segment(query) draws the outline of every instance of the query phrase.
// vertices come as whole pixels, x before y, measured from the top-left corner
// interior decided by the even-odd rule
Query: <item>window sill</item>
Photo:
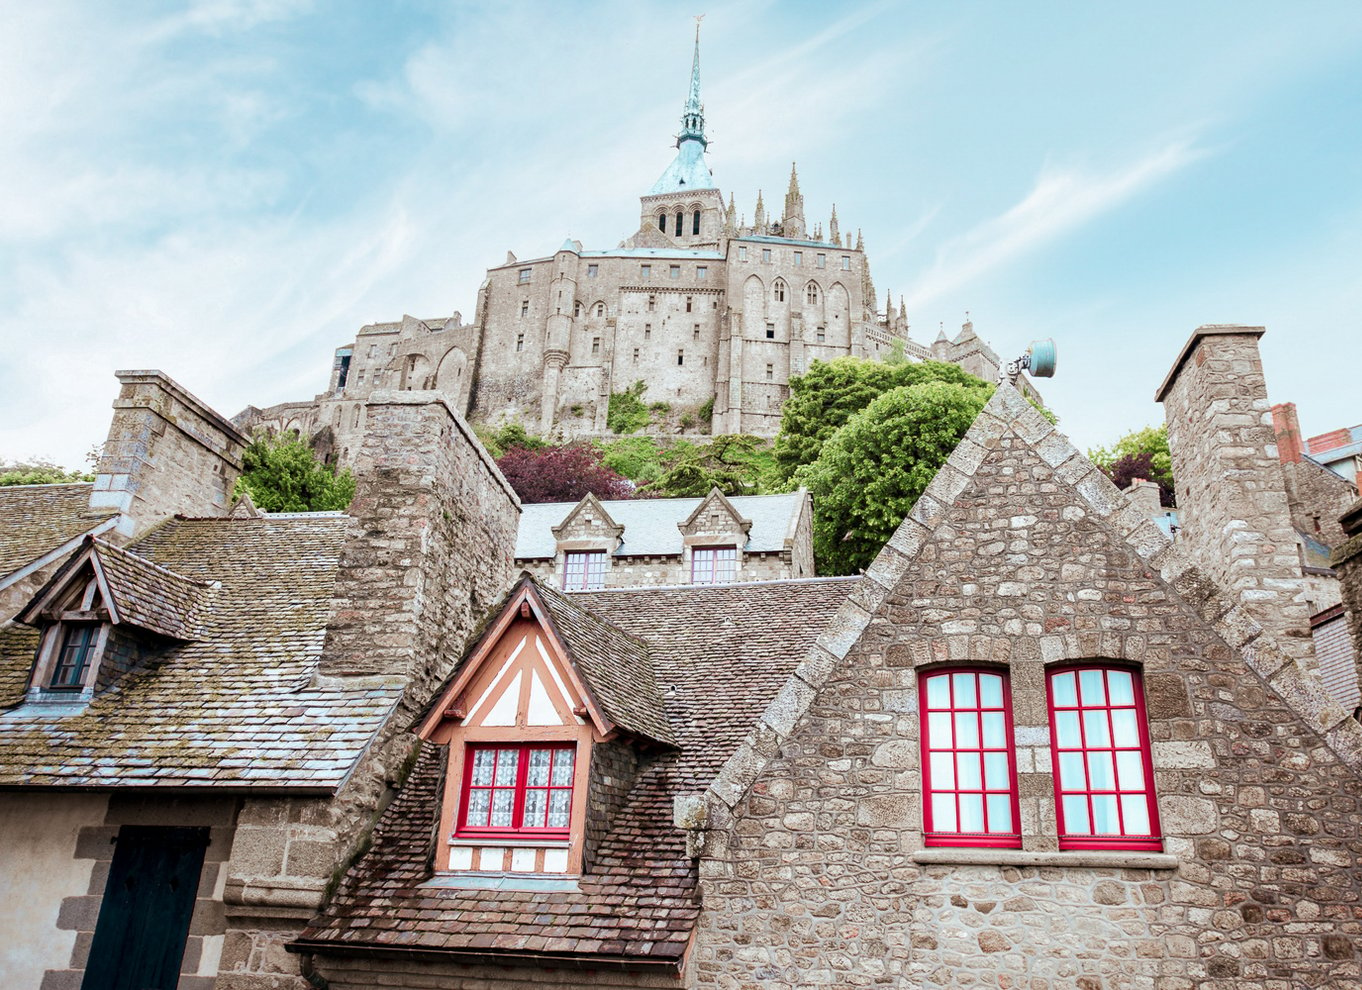
[[[575,876],[566,877],[562,875],[511,873],[442,872],[434,875],[421,886],[430,888],[544,892],[576,892],[580,891],[579,878]]]
[[[448,840],[448,845],[466,847],[470,846],[508,848],[570,848],[570,839],[542,839],[494,836],[471,837],[467,836],[458,836]]]
[[[1177,870],[1179,863],[1178,857],[1169,853],[1110,850],[1035,851],[973,847],[933,847],[914,852],[911,856],[913,862],[922,865],[988,865],[1033,867],[1115,868],[1165,870]]]

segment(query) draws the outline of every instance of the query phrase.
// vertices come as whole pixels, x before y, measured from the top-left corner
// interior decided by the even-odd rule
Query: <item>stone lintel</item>
[[[1260,338],[1266,331],[1266,327],[1225,324],[1213,324],[1198,327],[1191,335],[1180,351],[1169,372],[1156,392],[1155,398],[1156,402],[1163,402],[1166,395],[1179,375],[1184,364],[1201,340],[1205,337],[1227,335],[1242,335]]]
[[[1087,850],[1053,851],[1049,852],[1008,849],[957,847],[937,847],[919,850],[911,854],[912,862],[922,865],[994,865],[1001,866],[1176,870],[1179,865],[1179,857],[1166,853]]]

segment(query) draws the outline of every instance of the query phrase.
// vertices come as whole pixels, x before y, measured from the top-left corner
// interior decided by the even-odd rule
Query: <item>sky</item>
[[[160,368],[228,417],[246,406],[309,398],[326,387],[332,350],[370,321],[471,314],[484,270],[506,258],[549,255],[569,236],[595,249],[612,247],[638,227],[638,199],[670,162],[689,77],[695,3],[214,0],[181,3],[0,0],[0,460],[43,458],[75,468],[106,434],[117,369]],[[1307,436],[1362,422],[1356,385],[1362,348],[1362,3],[1297,3],[777,2],[712,5],[701,28],[703,92],[715,181],[750,220],[758,191],[777,204],[796,160],[811,224],[836,206],[843,230],[862,230],[877,290],[905,298],[913,339],[928,342],[966,320],[1006,359],[1046,336],[1058,343],[1057,377],[1038,384],[1065,431],[1084,450],[1163,419],[1153,395],[1191,331],[1203,323],[1259,324],[1271,401],[1295,401]]]

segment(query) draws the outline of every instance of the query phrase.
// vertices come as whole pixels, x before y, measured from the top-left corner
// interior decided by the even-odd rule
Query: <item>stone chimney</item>
[[[247,439],[226,419],[159,370],[116,371],[121,385],[108,435],[99,460],[90,504],[92,509],[116,509],[121,515],[114,532],[126,539],[133,538],[172,515],[222,516],[230,509],[234,485],[242,470],[242,455]]]
[[[1125,492],[1128,502],[1146,516],[1151,518],[1162,515],[1164,511],[1160,501],[1160,485],[1156,482],[1141,478],[1135,478]]]
[[[374,391],[366,406],[366,430],[355,468],[357,492],[348,512],[356,521],[354,535],[342,552],[319,672],[322,677],[381,676],[407,680],[407,705],[424,705],[434,687],[450,673],[478,622],[510,585],[520,508],[517,496],[464,420],[434,391]]]
[[[1279,460],[1283,464],[1297,464],[1302,458],[1304,447],[1297,416],[1295,403],[1281,403],[1271,407],[1272,424],[1278,449]]]
[[[1258,346],[1264,327],[1212,325],[1199,327],[1185,345],[1155,397],[1164,404],[1181,529],[1180,539],[1195,563],[1236,601],[1240,602],[1291,657],[1311,656],[1305,581],[1275,437]]]

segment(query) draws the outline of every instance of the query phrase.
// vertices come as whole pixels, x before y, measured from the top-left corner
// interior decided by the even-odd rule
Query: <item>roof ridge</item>
[[[830,582],[859,582],[867,576],[863,573],[855,575],[834,575],[797,578],[787,578],[743,581],[718,584],[676,584],[623,586],[567,592],[554,591],[561,596],[576,595],[590,595],[625,592],[695,589],[712,590],[717,591],[726,589],[759,586],[790,585]]]

